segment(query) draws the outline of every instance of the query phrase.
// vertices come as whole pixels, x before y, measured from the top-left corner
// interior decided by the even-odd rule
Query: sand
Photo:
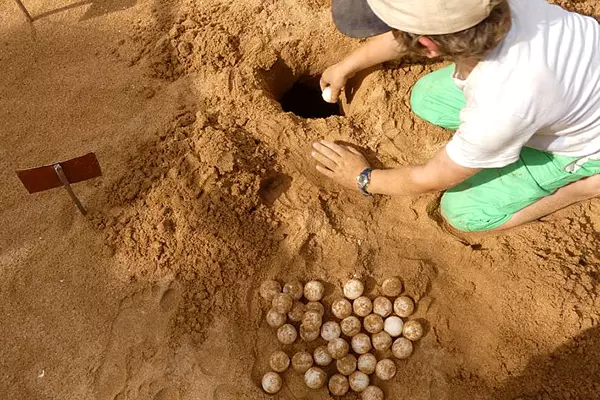
[[[588,201],[528,226],[498,235],[457,237],[444,230],[437,212],[438,194],[413,198],[365,197],[336,187],[316,173],[310,157],[310,142],[323,138],[348,141],[366,150],[374,164],[390,166],[426,161],[452,134],[431,126],[411,115],[407,101],[414,81],[442,64],[403,61],[361,74],[349,84],[343,100],[343,115],[312,119],[283,112],[279,101],[295,83],[302,82],[309,94],[320,71],[360,44],[335,32],[325,0],[257,1],[92,1],[85,3],[25,1],[36,21],[30,27],[13,2],[0,3],[0,176],[4,186],[0,194],[0,388],[1,399],[154,399],[264,399],[260,384],[272,351],[283,349],[290,354],[304,345],[280,346],[264,319],[267,309],[257,290],[263,279],[318,279],[326,283],[326,303],[330,304],[350,276],[366,280],[368,293],[388,276],[400,276],[418,305],[415,317],[424,322],[426,331],[410,359],[398,363],[398,375],[382,386],[389,399],[596,399],[600,388],[600,329],[599,252],[600,200]],[[91,214],[83,219],[62,189],[29,196],[13,172],[95,151],[103,167],[104,177],[73,186]],[[309,391],[298,376],[288,371],[279,399],[328,399],[327,390]],[[563,2],[571,8],[600,17],[600,4],[593,1]]]

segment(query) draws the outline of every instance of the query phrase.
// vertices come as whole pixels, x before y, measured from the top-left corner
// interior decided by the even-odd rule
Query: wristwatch
[[[371,176],[371,172],[375,169],[371,168],[365,168],[356,178],[359,190],[360,190],[363,195],[367,196],[371,196],[371,194],[367,190],[370,183]]]

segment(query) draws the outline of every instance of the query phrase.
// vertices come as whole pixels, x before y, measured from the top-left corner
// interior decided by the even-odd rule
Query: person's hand
[[[349,146],[344,146],[328,141],[324,140],[313,144],[312,157],[316,159],[319,164],[315,167],[319,172],[346,187],[353,189],[358,190],[357,177],[364,169],[370,166],[364,156],[357,150]]]
[[[333,102],[337,102],[339,98],[340,93],[346,83],[352,76],[348,74],[344,67],[343,67],[341,63],[338,63],[327,68],[323,73],[320,80],[320,84],[322,92],[328,86],[331,90],[331,98]]]

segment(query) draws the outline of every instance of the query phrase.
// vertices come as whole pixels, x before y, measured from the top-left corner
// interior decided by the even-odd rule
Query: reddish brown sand
[[[419,304],[416,316],[426,321],[426,333],[410,359],[399,363],[396,378],[382,385],[389,399],[600,399],[600,250],[600,200],[585,202],[532,225],[499,235],[458,238],[442,229],[437,211],[439,196],[369,199],[337,188],[317,175],[309,155],[311,141],[322,138],[348,141],[367,149],[372,161],[389,167],[427,160],[452,134],[420,121],[409,112],[408,99],[413,82],[439,65],[405,62],[362,74],[353,81],[344,100],[345,117],[305,119],[283,112],[277,100],[300,78],[315,75],[359,44],[335,32],[326,0],[162,1],[146,0],[24,1],[37,19],[30,27],[12,1],[0,3],[0,223],[0,399],[201,400],[264,399],[259,378],[267,371],[270,352],[281,348],[263,318],[267,309],[256,292],[262,279],[319,279],[328,283],[326,303],[340,293],[340,284],[352,275],[367,279],[371,288],[387,276],[399,275]],[[62,189],[28,196],[13,171],[82,155],[95,150],[104,169],[104,177],[74,186],[91,215],[83,219]],[[308,391],[299,376],[287,371],[279,399],[327,399],[327,390]],[[600,17],[600,3],[591,0],[566,2],[568,7]],[[283,348],[291,355],[301,344]]]

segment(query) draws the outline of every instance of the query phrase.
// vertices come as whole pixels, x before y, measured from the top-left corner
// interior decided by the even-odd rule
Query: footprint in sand
[[[168,332],[169,322],[177,308],[181,297],[179,288],[167,282],[138,292],[122,301],[119,312],[112,324],[111,335],[95,380],[96,398],[100,400],[118,400],[130,398],[146,397],[158,400],[179,400],[179,391],[174,388],[167,388],[150,394],[150,383],[162,380],[167,373],[167,368],[173,355],[168,345]]]
[[[220,321],[214,321],[214,327],[208,333],[207,338],[202,345],[197,348],[197,354],[196,359],[198,367],[203,374],[210,377],[221,378],[226,378],[231,363],[230,352],[231,352],[227,337],[224,337],[223,332],[227,332],[232,328]]]
[[[153,398],[153,400],[180,400],[181,398],[179,390],[176,388],[170,387],[160,390]]]
[[[244,393],[233,385],[229,384],[222,384],[216,387],[214,391],[212,400],[238,400],[244,398]]]

